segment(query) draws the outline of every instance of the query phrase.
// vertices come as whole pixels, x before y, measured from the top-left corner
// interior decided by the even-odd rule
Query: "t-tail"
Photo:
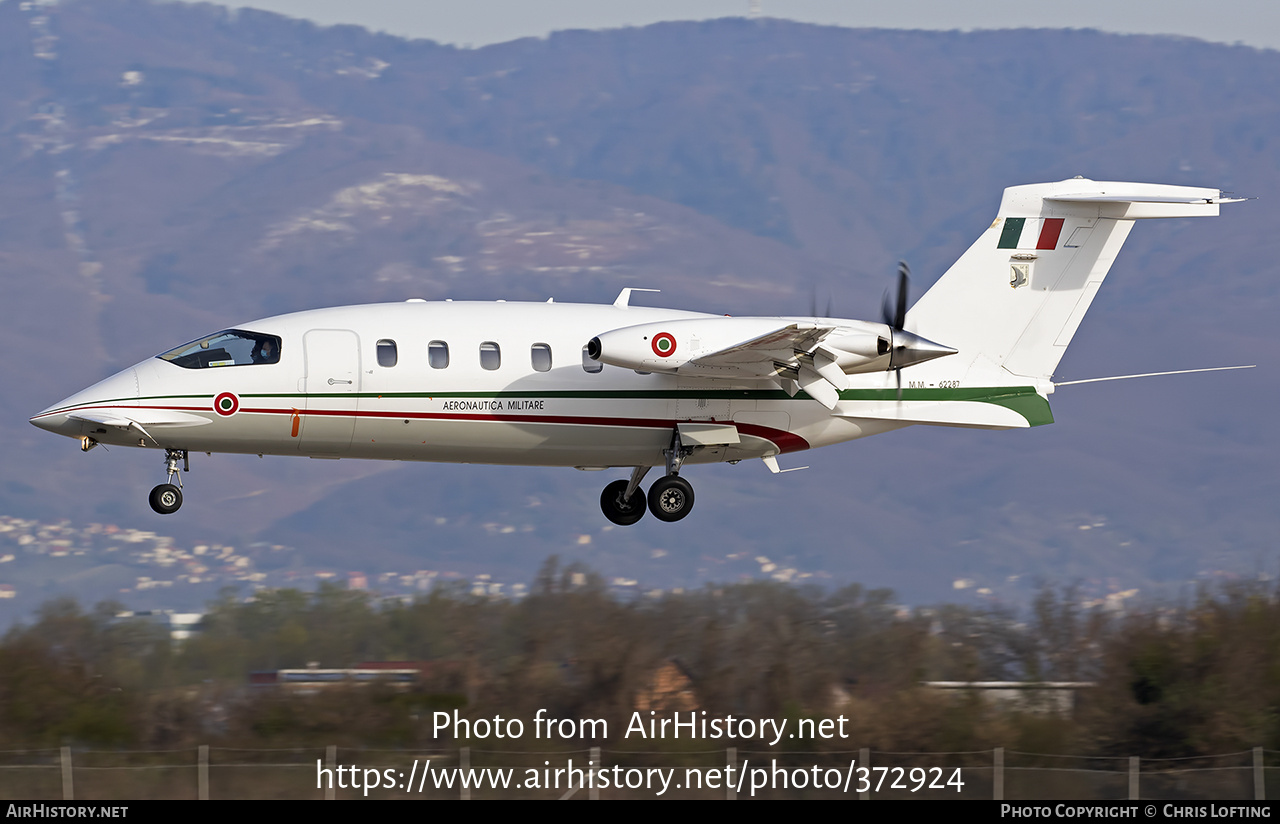
[[[1026,384],[1051,392],[1053,374],[1135,223],[1139,219],[1216,216],[1221,203],[1236,202],[1217,189],[1156,184],[1093,181],[1079,177],[1059,182],[1006,188],[997,216],[987,230],[910,310],[911,326],[920,334],[958,350],[947,367],[964,369],[963,385],[1011,386]]]

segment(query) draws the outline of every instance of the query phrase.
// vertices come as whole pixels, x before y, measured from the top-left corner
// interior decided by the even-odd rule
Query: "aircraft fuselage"
[[[759,458],[853,439],[903,425],[895,422],[839,419],[801,393],[796,399],[764,379],[731,382],[635,371],[599,363],[584,356],[585,342],[603,331],[636,324],[721,317],[666,309],[549,303],[414,302],[310,310],[251,322],[235,329],[280,340],[276,362],[177,363],[159,356],[143,361],[39,413],[31,422],[60,434],[114,445],[215,452],[397,460],[592,467],[659,465],[678,421],[720,423],[736,428],[740,443],[702,447],[688,457],[691,464]],[[139,422],[134,428],[109,426],[85,417],[115,415]],[[867,383],[883,387],[885,377],[876,374]]]

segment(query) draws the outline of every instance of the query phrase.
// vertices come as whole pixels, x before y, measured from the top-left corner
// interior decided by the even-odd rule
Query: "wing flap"
[[[849,385],[843,373],[830,358],[818,357],[810,364],[808,354],[837,327],[809,323],[793,322],[734,345],[692,359],[677,371],[684,375],[725,379],[772,378],[794,395],[787,384],[798,385],[830,410],[839,402],[839,391]]]
[[[786,362],[792,361],[798,352],[809,352],[825,337],[837,327],[796,322],[787,324],[755,337],[690,360],[688,365],[710,367],[733,367],[751,364],[770,366],[769,372],[773,371],[772,364],[777,361]],[[752,371],[752,375],[760,373]]]

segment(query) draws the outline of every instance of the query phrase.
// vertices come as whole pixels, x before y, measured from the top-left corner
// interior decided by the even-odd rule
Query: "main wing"
[[[849,387],[846,370],[863,370],[869,365],[887,369],[890,337],[888,326],[857,321],[827,322],[778,318],[711,318],[642,324],[606,332],[591,340],[587,352],[599,361],[621,367],[693,377],[734,380],[772,380],[791,395],[802,389],[831,410],[840,399],[840,391]]]

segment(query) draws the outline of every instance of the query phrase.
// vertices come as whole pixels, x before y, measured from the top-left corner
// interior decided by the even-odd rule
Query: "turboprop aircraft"
[[[182,504],[181,479],[193,451],[374,459],[632,469],[629,476],[606,485],[600,499],[605,517],[619,525],[635,524],[648,511],[667,522],[687,516],[695,493],[680,471],[689,464],[761,459],[772,472],[780,472],[778,456],[919,424],[995,430],[1050,424],[1054,371],[1136,220],[1218,215],[1220,204],[1237,201],[1216,189],[1077,179],[1007,188],[993,223],[911,310],[908,332],[906,269],[902,268],[897,294],[879,322],[825,317],[732,317],[630,305],[633,289],[624,289],[613,305],[427,301],[317,309],[239,324],[161,353],[53,405],[30,419],[37,427],[78,439],[86,452],[100,443],[163,450],[168,480],[152,489],[149,503],[158,514],[174,513]],[[640,483],[655,465],[664,471],[644,495]]]

